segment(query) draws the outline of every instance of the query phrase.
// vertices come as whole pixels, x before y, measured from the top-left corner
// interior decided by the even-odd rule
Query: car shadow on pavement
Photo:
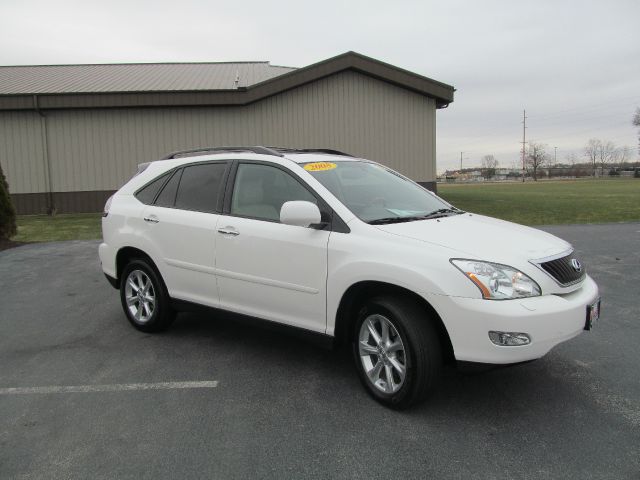
[[[347,396],[360,406],[386,410],[371,399],[362,387],[354,370],[352,353],[349,345],[330,350],[280,328],[273,329],[268,325],[247,325],[232,314],[222,313],[214,316],[198,313],[181,313],[166,335],[174,342],[181,339],[186,343],[206,344],[211,350],[213,359],[233,353],[237,370],[259,378],[267,371],[278,370],[295,383],[315,381],[318,393],[327,389],[340,398]],[[563,357],[551,354],[554,358],[510,366],[481,367],[450,365],[445,366],[441,380],[426,402],[403,412],[388,411],[393,415],[408,415],[415,418],[443,415],[461,420],[465,418],[470,420],[478,416],[490,418],[499,425],[538,414],[568,408],[567,398],[575,398],[576,386],[553,371],[553,362],[568,362]],[[334,398],[329,395],[321,395],[329,403],[324,407],[329,410],[334,407]],[[262,377],[265,382],[273,382],[270,378]],[[335,389],[345,389],[341,393]]]

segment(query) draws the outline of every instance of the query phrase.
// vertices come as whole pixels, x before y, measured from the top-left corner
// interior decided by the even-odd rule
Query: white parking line
[[[214,388],[218,386],[218,381],[191,381],[189,382],[170,382],[148,383],[119,384],[103,385],[58,386],[26,387],[4,388],[0,388],[0,395],[48,394],[59,393],[81,393],[104,392],[136,391],[139,390],[160,390],[181,389]]]

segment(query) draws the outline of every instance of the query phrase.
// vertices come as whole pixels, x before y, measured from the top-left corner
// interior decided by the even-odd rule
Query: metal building
[[[54,209],[58,212],[99,212],[108,196],[131,177],[139,163],[159,158],[167,152],[203,146],[258,145],[336,149],[378,161],[431,188],[435,188],[435,109],[446,107],[453,99],[453,87],[353,52],[348,53],[299,69],[271,65],[267,62],[215,63],[28,66],[0,67],[0,162],[7,177],[15,206],[20,214],[43,213]]]

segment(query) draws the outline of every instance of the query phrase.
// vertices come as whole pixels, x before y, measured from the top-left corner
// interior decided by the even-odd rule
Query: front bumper
[[[456,359],[460,361],[500,364],[516,363],[541,358],[555,346],[580,334],[584,329],[586,318],[586,307],[598,299],[598,287],[588,275],[580,288],[568,294],[560,295],[546,295],[526,299],[497,301],[457,297],[433,294],[423,294],[424,298],[434,307],[441,317],[450,337]],[[523,332],[531,336],[531,343],[523,346],[498,346],[490,342],[488,331]]]

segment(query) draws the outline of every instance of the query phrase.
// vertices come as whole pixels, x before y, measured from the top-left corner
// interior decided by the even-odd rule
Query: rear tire
[[[418,303],[409,298],[381,296],[369,300],[359,312],[353,335],[353,349],[357,371],[363,384],[371,396],[383,405],[396,409],[404,409],[423,401],[430,392],[441,375],[442,365],[442,351],[438,333],[428,312]]]
[[[137,329],[144,332],[156,332],[164,330],[169,327],[175,318],[175,311],[171,308],[168,294],[165,286],[159,274],[147,260],[141,259],[136,259],[129,262],[124,269],[121,276],[120,291],[121,302],[126,316],[130,323]]]

